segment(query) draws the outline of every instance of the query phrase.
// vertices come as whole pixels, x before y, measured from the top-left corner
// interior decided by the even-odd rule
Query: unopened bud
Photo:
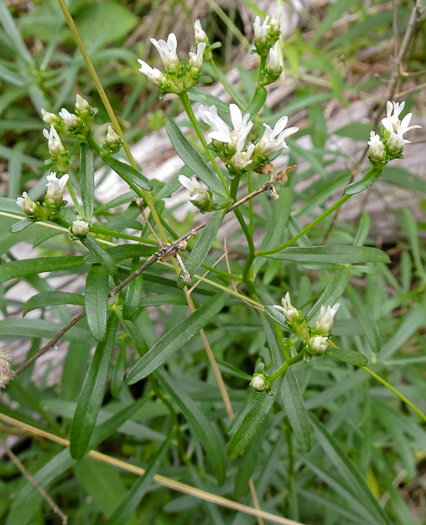
[[[320,355],[324,353],[328,346],[328,338],[324,336],[313,336],[308,340],[308,344],[310,348],[310,353],[313,355]]]
[[[59,113],[60,118],[61,117],[64,122],[67,129],[68,130],[74,130],[82,126],[82,122],[80,118],[76,115],[69,112],[64,108],[63,107]]]
[[[63,194],[65,186],[69,178],[68,174],[63,175],[60,179],[57,180],[56,173],[51,173],[47,178],[48,182],[47,186],[47,190],[45,200],[49,206],[60,207],[63,201]]]
[[[336,303],[333,307],[327,306],[326,308],[323,304],[321,307],[320,312],[314,326],[314,330],[320,335],[327,336],[331,333],[335,316],[340,306],[340,303]]]
[[[57,124],[60,119],[56,114],[49,112],[43,109],[41,109],[41,113],[43,117],[43,121],[50,126],[56,124]]]
[[[75,109],[80,112],[90,112],[92,109],[88,101],[83,98],[78,94],[76,96]]]
[[[109,150],[110,152],[114,153],[118,152],[122,145],[123,141],[110,125],[108,128],[106,139],[104,145],[105,149]]]
[[[254,374],[252,379],[250,383],[250,386],[255,390],[259,392],[265,391],[266,390],[270,388],[270,385],[268,379],[266,375],[259,373],[255,373],[257,374]]]
[[[72,233],[75,235],[80,236],[84,236],[88,234],[90,226],[88,222],[83,220],[78,219],[72,222]]]

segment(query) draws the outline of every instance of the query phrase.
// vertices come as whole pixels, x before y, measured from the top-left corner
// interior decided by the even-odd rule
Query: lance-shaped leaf
[[[35,222],[33,219],[27,218],[15,223],[11,226],[9,230],[11,234],[19,232],[25,229],[29,226],[33,224]]]
[[[105,267],[99,264],[93,264],[90,269],[86,280],[85,295],[85,306],[89,327],[93,336],[96,341],[103,341],[106,336],[107,320],[108,298],[109,291],[108,284],[109,274]]]
[[[344,188],[344,193],[347,195],[354,195],[359,193],[369,188],[380,176],[382,172],[382,169],[375,168],[371,168],[364,177],[360,180],[356,182],[352,183],[348,185]]]
[[[113,313],[109,317],[106,340],[98,344],[85,380],[77,405],[71,427],[70,434],[70,451],[73,458],[77,459],[81,459],[87,451],[96,421],[104,396],[115,338],[118,322],[118,317]]]
[[[83,265],[84,261],[82,256],[47,257],[14,261],[0,265],[0,283],[10,279],[32,275],[43,272],[49,272],[76,268]]]
[[[82,202],[83,202],[84,218],[86,221],[91,222],[94,206],[94,170],[93,151],[89,145],[83,142],[80,145],[80,187]]]
[[[272,305],[269,305],[265,306],[265,313],[272,319],[288,330],[289,330],[288,324],[286,319],[284,315]]]
[[[169,119],[166,123],[166,130],[172,144],[178,155],[189,168],[214,192],[221,197],[226,197],[224,189],[217,177],[205,162],[202,157],[187,140],[175,122]]]
[[[129,244],[125,245],[121,245],[108,248],[104,250],[111,258],[114,262],[118,262],[126,259],[138,257],[144,257],[149,256],[156,252],[158,248],[137,244]],[[91,263],[98,262],[98,258],[92,253],[85,256],[85,262]]]
[[[332,306],[336,303],[343,293],[348,282],[350,271],[347,267],[343,267],[336,273],[321,295],[319,299],[306,316],[309,322],[313,321],[318,315],[322,305],[327,306]]]
[[[245,110],[244,114],[249,114],[249,120],[253,120],[253,119],[263,107],[265,103],[267,97],[267,93],[266,89],[262,86],[258,86],[252,99],[249,105]]]
[[[201,409],[182,389],[177,382],[172,379],[168,374],[163,371],[158,371],[157,375],[163,388],[178,406],[187,420],[191,428],[200,440],[207,454],[207,458],[213,469],[219,485],[224,482],[226,471],[226,458],[222,442],[218,430],[209,420],[207,416]]]
[[[296,439],[304,452],[309,452],[311,448],[311,428],[301,392],[296,378],[292,370],[288,370],[285,379],[283,387],[281,390],[283,402],[293,431]]]
[[[295,247],[291,247],[287,248],[281,252],[275,254],[267,255],[266,257],[302,263],[323,263],[346,264],[353,264],[370,262],[389,263],[390,260],[386,253],[378,249],[370,247],[346,245],[333,245],[331,246]]]
[[[217,293],[197,310],[171,330],[162,336],[148,352],[141,358],[136,363],[130,371],[126,380],[127,384],[132,384],[147,376],[161,365],[185,344],[219,313],[225,304],[229,295],[225,292]]]
[[[131,181],[131,182],[140,187],[146,190],[151,191],[152,189],[152,185],[150,180],[140,172],[131,166],[113,157],[104,154],[103,158],[104,162],[109,166],[122,178],[127,182]]]
[[[89,250],[94,257],[98,263],[102,264],[107,270],[110,275],[115,276],[117,273],[117,268],[114,261],[111,257],[104,249],[100,247],[94,239],[88,235],[81,239],[81,243]]]
[[[49,291],[45,292],[42,292],[32,297],[25,303],[23,311],[24,317],[29,312],[35,309],[58,305],[69,304],[83,306],[85,301],[84,296],[76,293],[61,292],[55,291]]]
[[[195,274],[207,256],[209,252],[218,230],[225,216],[227,209],[220,209],[214,213],[207,223],[185,263],[185,268],[191,277]],[[183,278],[183,274],[181,270],[177,283],[179,288],[183,288],[186,283]]]
[[[370,347],[375,352],[379,352],[381,349],[381,339],[379,330],[375,320],[360,296],[349,284],[346,288],[346,293],[365,331],[365,334]]]
[[[360,367],[364,367],[368,365],[368,358],[362,353],[351,350],[338,348],[334,348],[328,347],[325,352],[325,356],[326,355],[340,361],[354,365]]]

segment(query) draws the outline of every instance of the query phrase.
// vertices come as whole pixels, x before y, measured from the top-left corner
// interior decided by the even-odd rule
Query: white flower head
[[[264,123],[265,131],[261,139],[256,146],[256,152],[261,155],[266,157],[277,151],[288,147],[285,141],[285,139],[299,130],[297,127],[293,127],[285,129],[289,117],[285,116],[278,120],[273,129]]]
[[[52,157],[58,157],[62,154],[65,153],[65,149],[54,126],[52,125],[49,131],[45,129],[43,130],[43,134],[46,139],[48,139],[48,144],[49,152]]]
[[[145,75],[156,87],[161,88],[168,82],[165,76],[161,71],[156,68],[151,68],[147,63],[140,59],[138,61],[142,67],[138,70]]]
[[[63,107],[59,113],[59,116],[64,122],[67,129],[71,129],[79,127],[82,123],[81,119],[76,115],[71,113],[64,108]]]
[[[253,26],[254,30],[254,45],[257,47],[261,47],[265,45],[268,41],[270,25],[268,24],[269,16],[266,17],[262,24],[259,16],[256,16],[255,21]]]
[[[179,69],[180,63],[179,59],[176,53],[177,45],[177,41],[176,37],[174,33],[170,33],[168,36],[167,41],[161,39],[157,41],[156,39],[152,38],[150,40],[151,42],[156,48],[159,53],[164,65],[166,71],[176,71]]]
[[[29,216],[34,215],[38,208],[38,207],[37,203],[31,200],[28,195],[27,192],[23,192],[22,197],[18,197],[16,201],[17,204],[25,214]]]
[[[244,146],[247,137],[250,131],[253,126],[253,122],[249,121],[250,116],[248,113],[243,116],[239,107],[235,104],[230,104],[230,112],[232,124],[234,129],[231,131],[224,121],[217,115],[217,109],[214,105],[209,109],[202,107],[200,111],[202,119],[212,128],[209,134],[210,139],[220,142],[229,144],[230,150],[238,152],[241,152]]]
[[[4,350],[0,348],[0,388],[5,388],[10,381],[14,378],[15,374],[11,368],[11,362],[12,360],[10,355]]]
[[[324,353],[328,346],[328,338],[324,336],[312,336],[308,341],[308,343],[313,354],[320,354]]]
[[[51,173],[47,178],[48,182],[47,186],[47,190],[45,199],[48,204],[58,206],[62,204],[63,193],[66,184],[69,178],[69,174],[64,174],[59,180],[56,176],[56,173]]]
[[[261,374],[257,373],[259,374],[254,374],[252,379],[250,383],[250,386],[255,390],[259,392],[261,392],[269,388],[269,382],[267,378],[266,378],[264,374]]]
[[[204,52],[206,48],[206,43],[204,42],[200,42],[197,46],[196,53],[189,52],[189,57],[190,55],[189,63],[190,67],[195,69],[199,71],[202,69],[203,63],[203,58]]]
[[[421,128],[421,126],[419,125],[409,126],[412,117],[412,113],[408,113],[402,120],[398,125],[397,128],[397,133],[403,136],[406,132],[412,130],[412,129]]]
[[[236,151],[231,160],[231,162],[236,168],[241,169],[246,169],[252,162],[252,156],[255,148],[255,144],[250,144],[245,151]]]
[[[277,7],[271,19],[270,24],[270,29],[273,33],[277,33],[282,30],[281,29],[281,24],[282,20],[283,12],[282,6],[278,6],[280,7]]]
[[[178,179],[181,185],[185,187],[189,192],[189,199],[192,203],[198,207],[205,207],[209,205],[212,200],[207,187],[194,178],[188,178],[183,175],[179,175]]]
[[[78,94],[76,96],[75,109],[80,112],[88,112],[92,109],[88,101],[83,98]]]
[[[83,220],[78,219],[73,221],[72,226],[72,232],[74,235],[83,236],[87,235],[89,231],[90,226],[88,222]]]
[[[207,44],[209,44],[209,40],[207,35],[203,29],[201,25],[201,23],[199,19],[197,19],[194,24],[195,43],[198,44],[201,42],[203,42]]]
[[[368,141],[369,149],[368,155],[372,163],[379,162],[383,162],[386,158],[385,146],[381,140],[379,135],[375,134],[375,132],[371,130],[370,135],[370,140]]]
[[[314,330],[319,334],[325,336],[330,334],[332,330],[334,318],[340,306],[340,303],[336,303],[333,307],[327,306],[322,305],[318,316],[314,326]]]
[[[113,126],[108,126],[106,141],[105,141],[107,145],[110,149],[115,149],[121,145],[122,141],[122,140],[112,127]]]
[[[395,132],[397,131],[397,127],[400,122],[399,115],[403,110],[406,102],[399,103],[395,102],[387,101],[387,117],[381,120],[386,129],[391,129]]]
[[[282,300],[282,306],[274,305],[277,310],[281,311],[288,322],[292,323],[298,320],[301,316],[299,310],[294,307],[291,303],[291,300],[288,291]]]
[[[271,75],[278,75],[281,73],[282,69],[279,53],[277,44],[269,50],[268,61],[266,66],[267,72]]]
[[[41,113],[43,117],[43,121],[50,126],[59,122],[59,118],[56,114],[45,111],[47,110],[41,109]]]
[[[394,133],[393,131],[389,131],[389,137],[386,143],[386,147],[388,151],[391,156],[397,156],[402,153],[404,145],[411,142],[405,139],[404,139],[402,134],[398,133]]]

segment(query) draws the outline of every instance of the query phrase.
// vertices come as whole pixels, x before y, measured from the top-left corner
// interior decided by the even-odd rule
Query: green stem
[[[90,225],[90,232],[96,233],[107,236],[116,238],[120,238],[132,240],[153,245],[158,246],[158,242],[156,240],[148,239],[136,236],[131,235],[110,230],[103,228],[97,227],[99,226]]]
[[[224,87],[233,100],[241,107],[245,107],[246,103],[239,93],[236,90],[229,82],[226,77],[218,68],[215,63],[213,59],[207,63],[211,66],[214,75],[217,79]]]
[[[70,180],[68,178],[66,185],[69,192],[74,205],[76,208],[80,216],[84,219],[85,219],[85,214],[82,208],[79,203],[73,188]]]
[[[253,199],[250,199],[248,203],[249,209],[249,230],[252,238],[253,238],[254,228],[254,222],[253,203]],[[252,175],[252,171],[248,172],[248,194],[250,194],[253,192]]]
[[[288,353],[288,348],[286,343],[284,342],[283,337],[282,331],[280,325],[276,322],[274,320],[274,325],[278,340],[278,341],[283,352],[284,356],[287,362],[290,358],[290,357]]]
[[[255,256],[264,256],[274,254],[290,246],[296,242],[300,238],[307,233],[312,229],[319,223],[328,216],[345,203],[352,195],[344,195],[343,197],[311,223],[304,228],[295,236],[285,243],[271,250],[262,251],[258,251]]]
[[[195,131],[197,135],[212,163],[218,176],[221,181],[224,188],[227,194],[229,195],[229,189],[227,184],[224,178],[221,170],[215,159],[215,158],[212,152],[208,147],[207,143],[201,130],[198,123],[192,108],[190,101],[186,92],[182,92],[179,96],[182,104]]]
[[[390,384],[379,376],[373,372],[373,371],[366,367],[362,367],[363,369],[378,381],[391,391],[405,403],[410,407],[426,422],[426,416],[410,401]]]
[[[289,367],[299,362],[303,359],[303,352],[299,352],[296,356],[286,361],[285,362],[277,371],[268,378],[270,382],[272,382],[285,373]]]

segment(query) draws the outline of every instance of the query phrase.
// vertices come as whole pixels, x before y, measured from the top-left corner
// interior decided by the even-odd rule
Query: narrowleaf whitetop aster
[[[295,308],[291,303],[290,293],[289,295],[288,291],[282,299],[282,306],[274,305],[274,308],[282,312],[284,316],[288,322],[292,323],[298,320],[301,315],[298,309]]]
[[[368,141],[369,149],[368,155],[370,160],[372,164],[378,164],[383,163],[386,159],[386,154],[385,147],[379,136],[374,131],[370,131],[370,140]]]
[[[316,355],[323,354],[328,347],[328,338],[324,336],[312,336],[308,341],[308,342],[312,355]]]
[[[43,133],[44,137],[48,140],[48,144],[49,152],[53,157],[57,157],[64,153],[65,153],[65,149],[59,136],[56,130],[52,124],[49,131],[44,128]]]
[[[254,46],[257,53],[261,56],[266,56],[268,52],[278,40],[280,34],[282,13],[282,8],[278,7],[275,11],[271,19],[268,15],[262,23],[259,16],[256,17],[253,27],[254,29]]]
[[[0,349],[0,388],[5,388],[10,381],[14,378],[15,374],[11,368],[11,357],[6,350]]]
[[[29,216],[33,216],[37,211],[39,207],[37,203],[31,200],[28,195],[27,192],[23,192],[22,197],[18,197],[16,201],[17,204],[25,214]]]
[[[82,127],[83,123],[80,118],[76,115],[71,113],[64,108],[63,107],[59,113],[59,117],[63,120],[67,130],[73,131],[81,127]]]
[[[212,207],[214,204],[211,193],[207,187],[204,183],[200,183],[197,179],[193,178],[188,178],[183,175],[179,175],[178,179],[181,185],[185,187],[189,192],[189,198],[190,202],[203,211],[211,211]]]
[[[331,333],[335,316],[340,306],[340,303],[336,303],[333,307],[327,306],[322,305],[314,326],[314,330],[320,335],[327,336]]]
[[[45,198],[46,203],[51,206],[60,207],[62,203],[64,189],[69,178],[69,174],[65,174],[59,179],[57,178],[56,173],[51,173],[47,178],[48,182],[46,186],[47,186],[47,190]]]
[[[285,141],[285,139],[299,130],[298,126],[285,129],[289,118],[285,116],[278,120],[273,129],[268,125],[264,123],[265,131],[261,139],[256,145],[255,152],[260,155],[266,157],[277,151],[288,147]]]

